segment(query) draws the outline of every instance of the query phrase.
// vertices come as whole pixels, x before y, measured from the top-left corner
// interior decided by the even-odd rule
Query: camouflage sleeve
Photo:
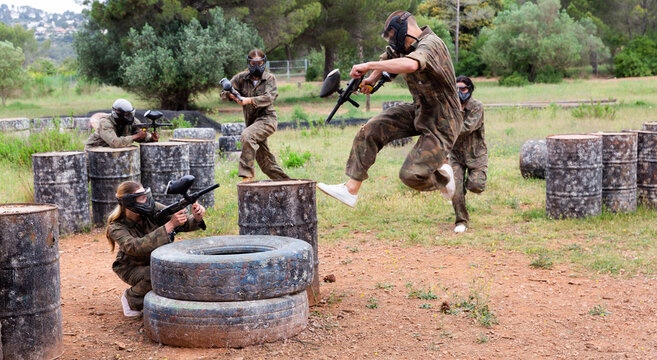
[[[427,58],[431,57],[430,53],[430,49],[425,44],[421,43],[416,49],[404,57],[412,59],[417,61],[419,66],[417,70],[420,71],[424,70],[427,64]]]
[[[155,249],[170,242],[168,235],[163,225],[142,237],[136,237],[132,236],[126,227],[120,223],[115,222],[110,224],[109,233],[110,238],[114,240],[118,244],[120,249],[127,255],[138,257],[146,256]]]
[[[200,228],[199,226],[200,222],[197,222],[191,214],[187,214],[187,221],[184,225],[184,230],[185,232],[199,230]]]
[[[265,94],[258,96],[252,98],[254,107],[266,107],[272,104],[277,97],[278,96],[276,78],[272,75],[268,81],[266,81]]]
[[[110,122],[106,120],[102,120],[99,125],[97,130],[99,135],[110,147],[114,148],[127,147],[131,145],[133,141],[131,135],[125,136],[117,136],[117,135],[113,126]]]
[[[468,116],[464,118],[463,125],[461,130],[460,135],[466,135],[471,133],[479,129],[483,124],[484,119],[483,106],[481,103],[476,103],[476,105],[469,111]]]

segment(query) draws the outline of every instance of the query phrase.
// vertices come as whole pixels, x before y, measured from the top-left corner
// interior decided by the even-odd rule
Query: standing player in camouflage
[[[451,199],[455,188],[453,172],[447,162],[447,157],[460,131],[462,118],[455,82],[454,72],[449,52],[443,41],[427,26],[419,28],[413,16],[407,11],[395,11],[388,17],[382,35],[390,45],[379,61],[353,65],[350,76],[358,79],[371,70],[371,75],[362,81],[361,92],[368,93],[384,71],[395,74],[403,74],[413,98],[413,103],[391,107],[369,120],[356,135],[346,166],[346,175],[350,178],[346,183],[335,185],[318,184],[318,189],[350,206],[355,206],[358,192],[363,181],[368,178],[367,171],[374,163],[378,152],[388,143],[396,139],[419,135],[419,139],[407,157],[399,173],[400,178],[405,185],[420,191],[440,190],[445,198]]]
[[[124,315],[128,317],[140,316],[143,305],[143,299],[147,292],[151,290],[150,269],[150,255],[152,251],[161,246],[172,242],[169,235],[177,226],[184,225],[183,231],[191,231],[199,229],[199,225],[203,220],[205,208],[197,203],[192,204],[192,215],[186,215],[185,209],[174,214],[162,227],[153,222],[152,215],[165,207],[161,204],[154,202],[149,189],[144,189],[142,185],[136,182],[126,181],[118,186],[116,197],[119,204],[109,216],[107,225],[106,236],[113,252],[116,243],[120,247],[112,267],[114,272],[131,287],[124,292],[121,299]]]
[[[466,206],[465,198],[466,190],[477,194],[485,191],[487,176],[487,148],[484,136],[484,118],[483,103],[471,97],[475,87],[470,78],[460,75],[456,80],[456,85],[459,92],[459,96],[464,115],[463,127],[450,155],[450,162],[455,174],[456,189],[452,201],[456,217],[454,232],[459,233],[464,232],[469,224],[469,216]]]
[[[247,57],[248,69],[235,75],[231,80],[232,87],[242,96],[242,101],[228,91],[221,92],[221,98],[225,100],[233,100],[242,105],[245,121],[247,127],[241,134],[242,151],[239,163],[238,174],[245,181],[253,180],[255,174],[254,159],[263,171],[270,179],[289,179],[289,177],[277,163],[267,144],[267,138],[277,130],[277,115],[272,102],[278,97],[275,76],[266,70],[266,56],[261,50],[255,49],[250,51]]]
[[[91,147],[107,147],[118,148],[131,146],[134,141],[141,142],[157,142],[159,138],[157,131],[150,133],[133,127],[135,110],[127,100],[123,99],[117,99],[113,104],[111,114],[101,114],[98,126],[85,143],[85,149]]]

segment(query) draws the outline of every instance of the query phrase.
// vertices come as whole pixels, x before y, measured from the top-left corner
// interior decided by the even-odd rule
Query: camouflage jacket
[[[85,148],[92,147],[107,147],[118,148],[131,146],[133,142],[132,135],[136,134],[139,130],[131,125],[121,125],[109,114],[105,114],[100,119],[97,129],[90,136],[85,143]],[[151,142],[151,134],[148,134],[146,138],[142,140],[136,140],[139,142]]]
[[[124,273],[132,269],[137,266],[146,266],[150,265],[150,255],[152,251],[161,246],[171,242],[164,226],[159,226],[151,219],[147,217],[142,217],[142,224],[135,223],[123,215],[121,217],[109,225],[109,237],[115,241],[119,248],[116,258],[112,266],[113,270],[117,273]],[[199,223],[194,220],[193,215],[188,215],[183,231],[193,231],[199,229]],[[156,202],[156,210],[160,210],[166,207],[162,204]]]
[[[487,146],[485,141],[484,118],[484,110],[482,102],[471,97],[465,104],[464,109],[464,118],[462,130],[452,150],[453,157],[463,162],[471,162],[484,156],[487,156]]]
[[[438,131],[436,135],[443,148],[449,152],[459,134],[462,123],[462,115],[456,87],[454,71],[449,51],[444,43],[428,26],[423,26],[415,50],[404,56],[418,62],[419,67],[415,72],[404,74],[404,78],[408,84],[416,108],[415,117],[415,125],[418,131],[425,133],[424,129],[417,128],[419,124],[425,124],[421,127]],[[388,47],[387,52],[381,55],[381,60],[401,57]]]
[[[264,72],[260,80],[254,85],[253,80],[248,70],[236,74],[231,80],[232,86],[240,93],[242,97],[249,97],[253,99],[253,103],[243,107],[243,111],[246,125],[249,126],[259,119],[265,118],[273,120],[277,120],[277,115],[273,105],[274,101],[278,96],[276,79],[274,75],[267,71]],[[221,96],[222,99],[232,101],[226,91],[222,91]]]

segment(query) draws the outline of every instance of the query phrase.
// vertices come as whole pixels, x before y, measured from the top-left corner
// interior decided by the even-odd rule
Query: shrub
[[[638,53],[624,50],[614,58],[614,69],[616,77],[630,77],[649,76],[652,72],[647,62],[642,59]]]
[[[565,74],[561,71],[556,70],[549,66],[539,71],[535,79],[535,83],[541,83],[556,84],[562,82]]]
[[[170,121],[173,125],[172,129],[181,128],[189,128],[193,127],[191,123],[188,121],[184,119],[184,115],[181,114]]]
[[[296,168],[303,167],[307,161],[311,158],[312,154],[308,151],[306,151],[301,154],[291,150],[289,145],[285,146],[281,152],[281,156],[283,164],[286,168]]]
[[[506,76],[501,77],[498,82],[500,86],[515,87],[519,87],[524,86],[529,84],[529,81],[527,77],[517,72],[514,72],[513,74]]]
[[[84,146],[82,138],[77,134],[70,132],[66,132],[60,133],[58,123],[54,128],[47,131],[36,133],[32,133],[27,140],[9,135],[0,133],[0,161],[5,160],[13,164],[21,166],[31,167],[32,163],[32,154],[45,152],[82,150]]]

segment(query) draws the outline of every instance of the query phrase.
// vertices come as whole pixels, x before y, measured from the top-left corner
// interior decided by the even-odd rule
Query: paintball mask
[[[255,77],[260,78],[264,72],[265,71],[267,58],[265,56],[261,58],[251,58],[247,56],[247,60],[248,68],[250,74]],[[262,61],[261,65],[252,64],[251,62],[259,62]]]
[[[123,99],[117,99],[114,103],[112,107],[112,117],[117,120],[121,123],[126,125],[130,125],[134,122],[134,118],[135,110],[132,106],[127,100]]]
[[[120,205],[138,214],[145,216],[151,216],[155,211],[155,203],[152,197],[150,188],[146,188],[143,192],[140,192],[131,194],[127,194],[117,199]],[[146,202],[138,202],[137,199],[142,196],[146,196]]]
[[[474,86],[472,85],[457,85],[457,91],[461,104],[463,104],[471,97],[472,93],[474,90]],[[460,77],[456,79],[458,84],[459,83],[463,82]],[[466,90],[467,88],[467,92],[463,92]],[[466,84],[468,83],[463,83]]]
[[[411,52],[417,45],[416,46],[418,39],[411,35],[407,35],[408,23],[407,19],[412,15],[408,12],[403,13],[403,14],[393,17],[388,25],[381,34],[384,39],[387,40],[392,49],[399,54],[404,55],[411,53],[406,48],[405,42],[407,36],[416,40],[415,44],[411,45]]]

